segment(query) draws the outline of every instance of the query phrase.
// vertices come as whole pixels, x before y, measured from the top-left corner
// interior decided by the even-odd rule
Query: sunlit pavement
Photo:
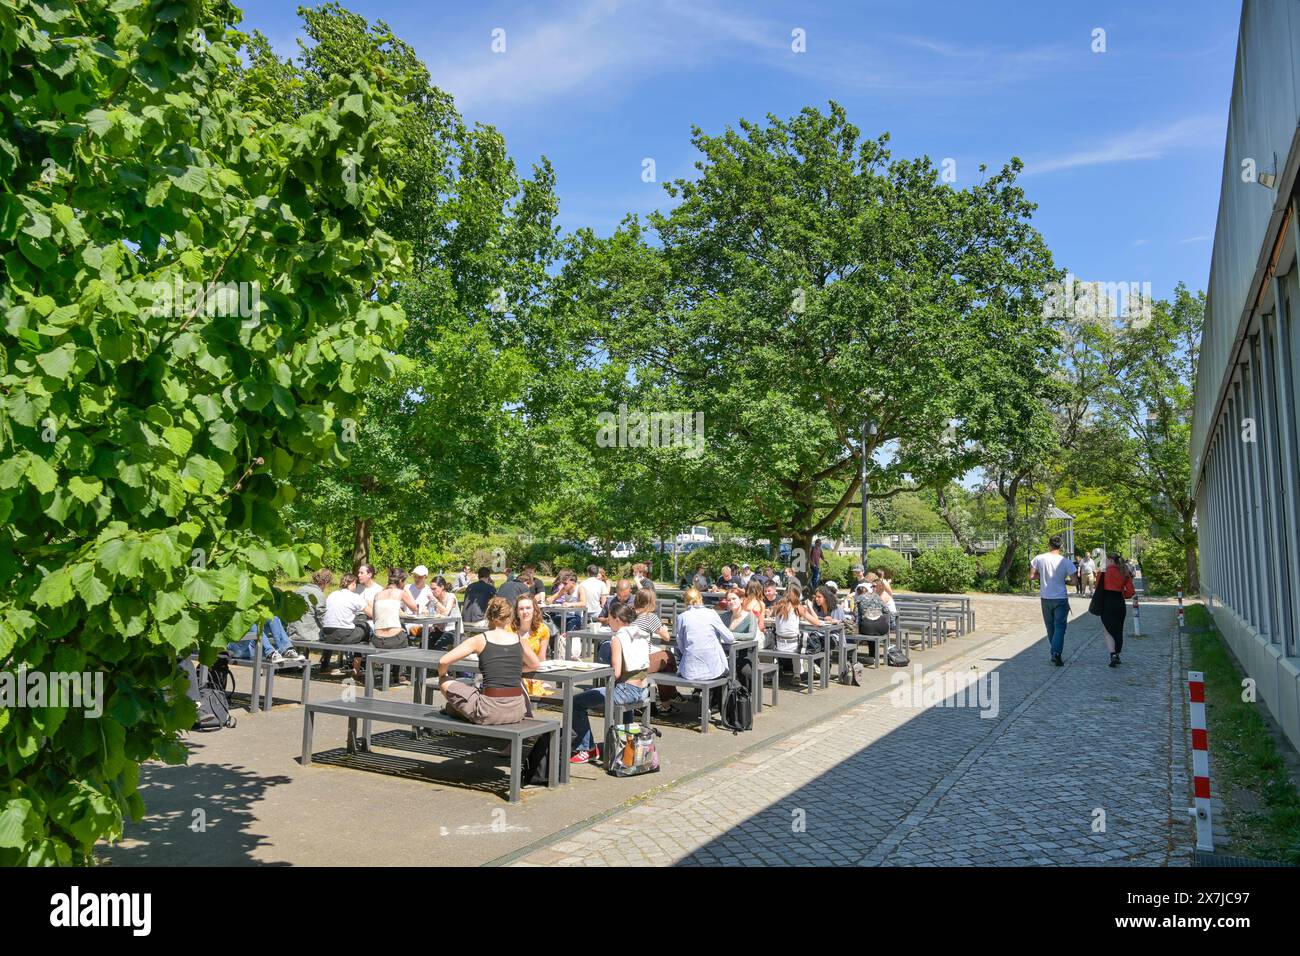
[[[739,759],[687,780],[508,860],[517,865],[1187,865],[1190,857],[1182,662],[1172,606],[1144,604],[1141,637],[1127,638],[1121,667],[1109,669],[1100,620],[1087,614],[1085,600],[1074,600],[1063,668],[1051,666],[1041,624],[1026,625],[938,668],[975,679],[972,689],[941,696],[945,703],[964,702],[975,706],[941,706],[925,696],[925,672],[907,672],[907,685],[878,690],[865,702]]]

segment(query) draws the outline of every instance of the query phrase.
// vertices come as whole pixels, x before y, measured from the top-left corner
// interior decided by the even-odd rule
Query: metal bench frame
[[[310,766],[315,715],[319,713],[348,717],[347,752],[357,753],[357,720],[392,723],[454,734],[508,740],[510,744],[510,776],[509,803],[518,803],[521,784],[524,740],[549,734],[551,738],[551,754],[549,762],[547,788],[558,788],[560,752],[560,721],[532,718],[512,724],[480,725],[442,715],[425,705],[371,697],[359,697],[354,701],[335,700],[310,702],[304,709],[303,748],[302,766]]]

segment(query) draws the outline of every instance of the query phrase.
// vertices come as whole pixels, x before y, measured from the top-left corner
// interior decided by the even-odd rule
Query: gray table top
[[[368,660],[376,664],[406,666],[431,669],[436,668],[446,651],[440,650],[422,650],[418,648],[408,648],[382,652],[369,655]],[[522,676],[556,681],[606,678],[614,674],[611,666],[580,668],[566,668],[532,671],[524,671]],[[449,666],[459,669],[478,670],[478,659],[460,659]]]

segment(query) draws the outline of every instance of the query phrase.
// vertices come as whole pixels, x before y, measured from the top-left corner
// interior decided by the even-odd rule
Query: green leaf
[[[44,576],[40,584],[32,596],[33,603],[37,606],[60,607],[67,603],[74,595],[72,576],[69,567],[62,567]]]
[[[20,849],[41,835],[40,818],[33,812],[32,804],[29,800],[18,798],[6,799],[0,809],[0,847]]]
[[[73,476],[69,479],[68,488],[73,496],[83,503],[89,503],[102,493],[103,485],[101,481],[93,478],[87,479],[80,476]]]
[[[108,600],[110,593],[108,588],[98,576],[94,563],[81,563],[74,566],[71,577],[72,583],[82,600],[88,608],[92,608]]]

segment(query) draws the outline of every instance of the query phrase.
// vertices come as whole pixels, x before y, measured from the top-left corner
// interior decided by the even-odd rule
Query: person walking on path
[[[823,549],[819,540],[814,538],[809,559],[809,580],[810,590],[815,592],[819,586],[821,579],[821,566],[823,559]]]
[[[1111,555],[1096,587],[1103,594],[1100,615],[1105,631],[1106,642],[1110,655],[1109,667],[1115,667],[1121,663],[1120,654],[1122,650],[1127,601],[1135,595],[1134,579],[1121,556],[1117,553]]]
[[[1063,542],[1062,535],[1053,535],[1049,541],[1049,551],[1035,557],[1031,563],[1030,581],[1040,581],[1040,602],[1050,647],[1051,661],[1056,666],[1063,666],[1062,656],[1069,613],[1069,597],[1068,586],[1079,572],[1076,565],[1067,557],[1061,553]]]

